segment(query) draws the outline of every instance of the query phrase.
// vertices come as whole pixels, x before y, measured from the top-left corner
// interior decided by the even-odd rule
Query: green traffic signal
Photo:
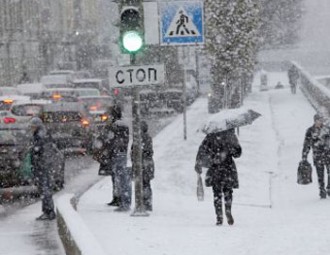
[[[134,54],[142,50],[144,46],[144,36],[143,13],[143,9],[136,6],[131,5],[127,6],[122,6],[120,14],[120,33],[119,42],[122,53]]]
[[[137,31],[126,31],[122,36],[122,43],[125,50],[126,50],[130,53],[135,53],[139,51],[142,48],[143,44],[143,39],[141,34]]]

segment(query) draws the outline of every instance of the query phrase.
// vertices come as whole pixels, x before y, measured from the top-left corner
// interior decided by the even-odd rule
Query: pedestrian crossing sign
[[[203,14],[203,2],[196,1],[182,2],[172,1],[174,2],[163,2],[159,3],[160,28],[161,42],[162,45],[189,45],[204,44]]]

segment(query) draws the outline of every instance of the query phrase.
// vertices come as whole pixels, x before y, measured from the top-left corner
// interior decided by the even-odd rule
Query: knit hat
[[[30,127],[39,127],[43,126],[43,124],[42,120],[38,117],[33,117],[30,121]]]
[[[324,119],[324,117],[320,114],[318,113],[314,115],[314,122],[317,121],[323,121]]]

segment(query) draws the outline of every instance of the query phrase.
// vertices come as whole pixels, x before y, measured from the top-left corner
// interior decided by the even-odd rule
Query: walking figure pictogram
[[[179,33],[182,26],[183,28],[187,34],[190,34],[189,30],[187,29],[186,25],[189,21],[189,20],[188,16],[184,15],[182,10],[178,13],[180,13],[180,17],[178,21],[175,23],[179,25],[177,25],[176,34],[180,34]],[[181,33],[183,36],[183,31]]]

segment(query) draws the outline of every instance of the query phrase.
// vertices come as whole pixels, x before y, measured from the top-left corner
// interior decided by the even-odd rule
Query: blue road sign
[[[164,45],[183,45],[202,44],[204,43],[203,10],[203,2],[195,2],[191,1],[187,2],[179,2],[175,1],[173,2],[160,2],[159,5],[160,26],[161,44]]]

